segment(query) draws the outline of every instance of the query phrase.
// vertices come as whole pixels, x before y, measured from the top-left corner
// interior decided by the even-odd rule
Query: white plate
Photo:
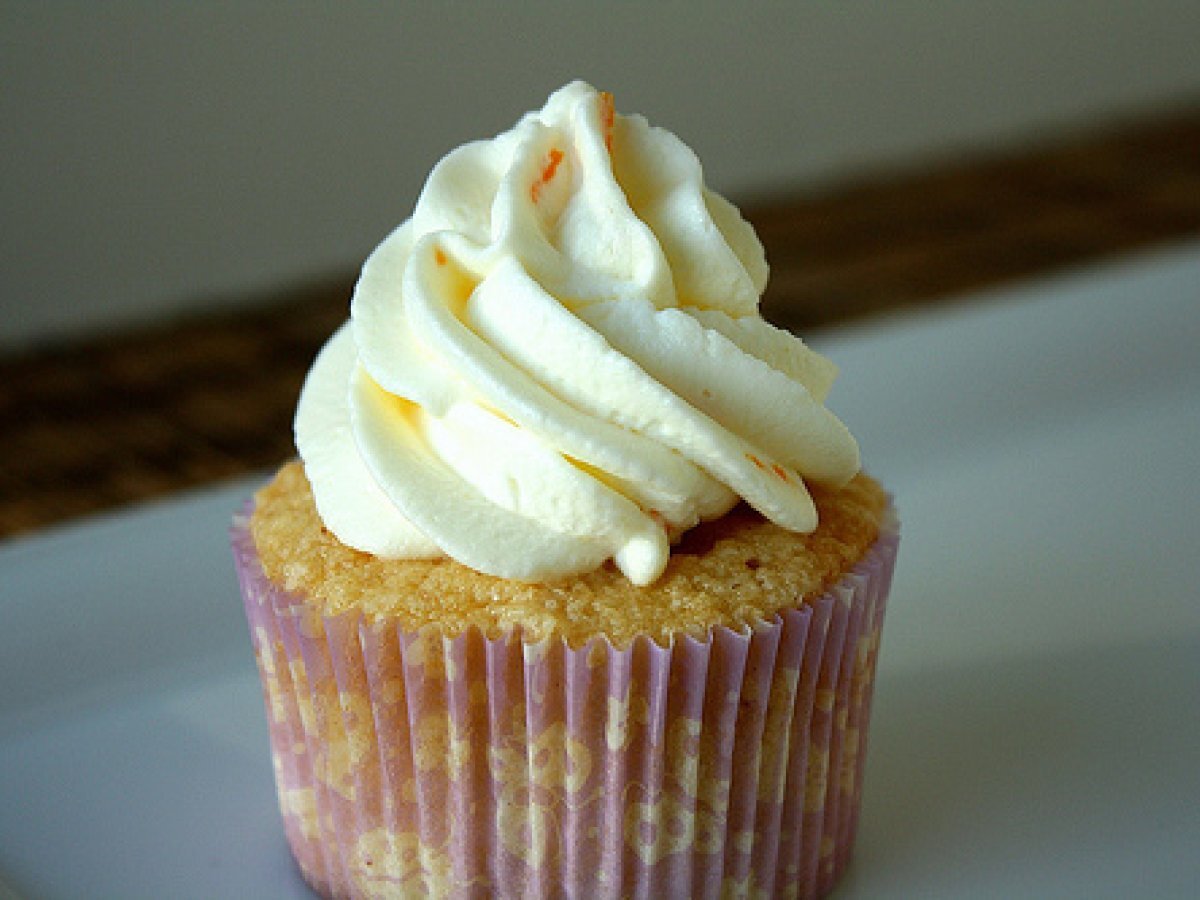
[[[1193,896],[1200,881],[1200,492],[1200,243],[1079,274],[999,292],[951,309],[826,336],[820,343],[843,368],[832,402],[860,437],[868,465],[897,494],[904,524],[903,553],[885,631],[859,846],[839,897]],[[308,897],[289,859],[275,808],[262,703],[225,539],[228,518],[252,482],[238,482],[0,546],[0,893],[51,898]]]

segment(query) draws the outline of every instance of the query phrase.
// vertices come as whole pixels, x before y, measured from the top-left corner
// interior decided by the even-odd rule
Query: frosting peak
[[[367,259],[353,297],[350,319],[320,352],[302,391],[295,424],[297,444],[324,524],[345,544],[384,557],[449,556],[475,569],[503,577],[544,580],[590,570],[611,558],[631,581],[643,585],[659,577],[668,560],[671,540],[696,523],[725,513],[740,497],[780,526],[801,532],[815,528],[816,512],[803,480],[841,485],[858,472],[858,449],[846,428],[822,405],[835,373],[833,365],[758,316],[758,302],[769,273],[760,242],[734,206],[704,186],[699,160],[678,138],[638,117],[615,114],[611,96],[575,81],[505,134],[453,150],[433,168],[412,215]]]

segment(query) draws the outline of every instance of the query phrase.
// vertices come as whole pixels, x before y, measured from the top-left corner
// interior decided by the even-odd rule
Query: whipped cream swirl
[[[757,306],[769,273],[760,242],[733,205],[704,186],[699,160],[677,137],[637,116],[615,115],[611,97],[577,81],[552,94],[545,107],[494,139],[467,144],[443,158],[430,175],[411,218],[385,239],[366,261],[353,296],[350,319],[320,352],[303,388],[295,420],[296,439],[323,523],[346,545],[380,556],[417,558],[447,555],[476,570],[508,578],[539,581],[592,570],[610,558],[634,584],[649,584],[663,572],[672,541],[691,526],[729,511],[739,497],[781,527],[805,533],[816,527],[816,511],[804,481],[841,486],[860,468],[856,441],[824,404],[836,369],[795,337],[762,321]]]

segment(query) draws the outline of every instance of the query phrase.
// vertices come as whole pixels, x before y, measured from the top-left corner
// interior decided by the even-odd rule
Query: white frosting
[[[835,374],[832,364],[760,318],[757,306],[768,272],[758,237],[731,204],[705,188],[698,159],[676,137],[636,116],[613,115],[610,97],[576,81],[552,95],[545,106],[491,141],[471,143],[450,153],[432,171],[412,216],[366,260],[347,323],[331,338],[308,375],[296,413],[296,441],[324,524],[345,544],[383,557],[449,556],[479,571],[513,579],[544,580],[595,569],[610,557],[631,581],[643,585],[659,577],[669,558],[671,540],[700,521],[724,514],[740,497],[783,528],[810,532],[817,516],[804,479],[840,486],[859,470],[858,446],[823,403]]]

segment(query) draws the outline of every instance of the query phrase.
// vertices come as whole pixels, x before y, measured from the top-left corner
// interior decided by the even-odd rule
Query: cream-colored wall
[[[661,4],[526,2],[521,4],[105,3],[0,2],[0,195],[5,213],[0,251],[0,347],[122,324],[207,304],[243,302],[257,290],[355,264],[410,209],[428,167],[452,145],[504,129],[558,85],[577,75],[615,92],[619,110],[640,111],[681,135],[703,158],[710,183],[737,196],[1000,143],[1184,100],[1200,94],[1200,4],[1192,0],[1037,0],[752,4],[705,2]]]

